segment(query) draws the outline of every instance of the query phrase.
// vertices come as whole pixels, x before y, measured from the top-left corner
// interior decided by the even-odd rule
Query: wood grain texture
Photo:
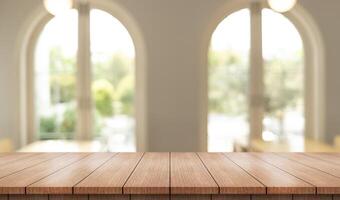
[[[131,195],[131,200],[170,200],[170,195]]]
[[[332,200],[332,196],[330,195],[294,195],[293,198],[293,200]]]
[[[89,195],[89,200],[130,200],[130,196],[128,195]]]
[[[227,158],[221,153],[198,153],[199,156],[204,164],[219,186],[220,194],[266,194],[266,189],[263,184],[259,182],[245,171],[238,166]]]
[[[48,195],[9,195],[9,200],[48,200]]]
[[[15,153],[1,155],[0,157],[11,160],[8,164],[0,165],[0,200],[47,200],[49,193],[51,200],[55,198],[65,200],[71,199],[88,200],[124,200],[133,199],[137,200],[202,199],[228,200],[285,199],[303,200],[307,199],[316,200],[340,200],[340,167],[337,163],[340,159],[340,154],[298,153],[144,153],[63,153],[54,153],[24,154],[19,154],[19,159],[14,159]]]
[[[0,200],[8,200],[8,195],[0,195]]]
[[[26,193],[29,194],[73,194],[73,187],[88,176],[112,157],[116,153],[93,153],[83,159],[68,166],[51,175],[44,178],[32,184],[26,188]]]
[[[144,153],[120,153],[111,159],[74,187],[74,193],[77,194],[123,194],[123,187],[129,177]]]
[[[211,200],[211,195],[171,195],[171,200]]]
[[[49,200],[89,200],[88,195],[49,195]]]
[[[74,153],[70,154],[66,154],[60,157],[47,161],[26,169],[0,179],[0,194],[25,194],[25,188],[30,185],[51,174],[83,158],[89,154],[86,153]]]
[[[287,173],[261,160],[255,156],[247,153],[226,153],[225,155],[235,163],[245,170],[263,184],[267,187],[267,194],[315,194],[315,187]]]
[[[253,197],[252,195],[252,200],[293,200],[293,196],[291,195],[254,195]]]
[[[212,200],[251,200],[251,196],[249,195],[212,195]]]
[[[136,168],[124,186],[123,190],[125,194],[170,194],[170,161],[169,159],[171,154],[167,153],[145,153],[145,154]]]
[[[273,153],[252,153],[261,159],[299,178],[317,187],[317,194],[340,194],[340,179],[331,175],[310,167],[308,167],[297,162],[284,158],[278,156]]]
[[[304,155],[316,158],[322,160],[332,163],[340,165],[340,154],[338,153],[304,153]]]
[[[4,155],[0,157],[0,166],[7,165],[15,161],[30,157],[36,155],[33,153],[5,153],[7,154],[2,154]]]
[[[193,153],[171,153],[171,194],[216,194],[220,191],[216,183],[207,170],[199,158],[197,154]]]
[[[9,175],[22,170],[33,166],[46,161],[49,160],[50,160],[63,155],[63,153],[42,153],[40,154],[33,154],[32,156],[21,158],[23,159],[16,160],[6,165],[1,165],[0,168],[0,178],[2,178]]]
[[[295,154],[287,153],[279,153],[276,155],[281,156],[287,158],[296,162],[300,163],[309,167],[314,168],[319,170],[330,174],[335,176],[340,177],[340,165],[333,163],[325,161],[315,158],[307,156],[302,153],[293,153]]]

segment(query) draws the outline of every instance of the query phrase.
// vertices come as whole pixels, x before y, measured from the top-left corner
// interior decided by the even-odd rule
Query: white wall
[[[137,21],[144,37],[147,53],[147,89],[148,107],[146,115],[148,119],[147,124],[149,151],[197,151],[204,150],[204,144],[200,135],[205,132],[202,123],[202,108],[201,104],[205,101],[201,98],[204,85],[202,78],[202,70],[205,66],[205,42],[209,39],[206,34],[207,30],[213,23],[213,17],[219,9],[229,1],[227,0],[114,0],[129,11]],[[15,46],[19,31],[25,20],[36,7],[41,4],[43,0],[0,0],[0,136],[6,135],[17,139],[19,134],[18,120],[19,114],[18,103],[18,70],[15,65]],[[340,111],[338,104],[340,100],[340,77],[340,70],[338,58],[338,54],[340,47],[340,0],[334,0],[322,1],[318,0],[298,0],[302,5],[310,12],[319,26],[324,37],[326,50],[326,106],[326,128],[329,139],[333,134],[340,133]]]

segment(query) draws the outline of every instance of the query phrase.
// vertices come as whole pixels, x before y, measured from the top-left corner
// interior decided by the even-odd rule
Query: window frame
[[[309,67],[304,67],[305,71],[304,90],[305,91],[304,98],[305,110],[304,108],[305,124],[304,134],[305,138],[316,139],[322,141],[326,141],[324,124],[325,108],[325,97],[324,90],[325,86],[324,69],[325,64],[324,59],[324,45],[320,30],[311,16],[301,5],[297,4],[291,11],[282,14],[295,26],[301,37],[304,50],[304,65]],[[205,42],[205,55],[208,55],[211,39],[214,32],[220,23],[227,17],[235,12],[245,8],[250,9],[251,15],[251,37],[254,37],[251,41],[250,60],[251,69],[263,70],[262,42],[262,32],[255,26],[261,26],[261,21],[257,18],[262,15],[258,13],[264,8],[270,8],[265,0],[251,1],[253,0],[234,0],[227,3],[219,9],[213,17],[212,22],[209,26],[207,34],[208,38]],[[208,56],[201,62],[205,62],[205,69],[202,69],[201,78],[205,82],[204,91],[200,94],[203,100],[200,102],[202,106],[201,127],[202,132],[200,134],[202,143],[200,145],[203,151],[208,151],[208,117],[209,113],[208,106]],[[257,96],[263,94],[264,88],[263,82],[255,86],[256,90],[252,98],[249,99],[250,133],[255,129],[257,134],[250,134],[250,138],[259,138],[259,132],[262,132],[262,123],[263,109],[254,109],[250,104],[256,102]],[[250,85],[257,80],[262,79],[263,74],[255,73],[251,74],[253,81],[250,80]],[[252,15],[258,15],[255,20]],[[262,8],[259,11],[258,7]]]
[[[84,89],[80,92],[77,91],[77,102],[83,102],[79,106],[85,108],[82,113],[78,113],[83,118],[77,120],[76,140],[88,140],[93,135],[91,126],[92,122],[92,97],[90,84],[92,84],[91,75],[91,65],[90,56],[89,14],[90,8],[100,9],[110,14],[120,21],[128,31],[133,41],[135,52],[135,82],[140,83],[135,85],[135,100],[134,105],[135,109],[135,113],[134,117],[136,121],[135,130],[134,132],[136,140],[135,144],[137,151],[147,151],[146,134],[146,112],[147,106],[146,101],[146,62],[145,43],[139,27],[132,15],[125,9],[109,0],[87,0],[87,8],[83,7],[83,12],[78,12],[79,20],[78,25],[79,30],[88,30],[86,31],[78,31],[78,40],[77,69],[79,65],[87,66],[87,70],[80,73],[77,71],[77,84],[86,84],[89,89]],[[20,88],[19,105],[20,115],[18,119],[20,125],[19,130],[20,145],[21,147],[37,140],[37,127],[35,113],[34,96],[34,57],[37,41],[44,27],[53,17],[45,9],[42,3],[32,14],[24,25],[18,39],[17,56],[19,61],[17,65],[19,69],[20,77],[19,90]],[[84,129],[80,129],[79,125],[87,125],[85,134],[82,134]],[[76,1],[76,8],[85,1]],[[85,62],[81,63],[78,61],[87,58]],[[78,45],[83,44],[83,47]],[[83,77],[84,73],[86,78]]]

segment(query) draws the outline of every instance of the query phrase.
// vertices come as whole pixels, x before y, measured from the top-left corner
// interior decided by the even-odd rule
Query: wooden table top
[[[340,154],[330,153],[9,153],[0,155],[0,194],[146,194],[269,194],[340,194]]]

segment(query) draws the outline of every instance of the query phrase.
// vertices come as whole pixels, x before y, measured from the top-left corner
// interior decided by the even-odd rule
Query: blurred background
[[[186,151],[230,152],[235,151],[286,152],[340,152],[340,111],[338,107],[340,80],[338,76],[340,72],[338,54],[340,29],[339,18],[340,0],[299,0],[112,0],[0,0],[0,152],[84,152]]]

